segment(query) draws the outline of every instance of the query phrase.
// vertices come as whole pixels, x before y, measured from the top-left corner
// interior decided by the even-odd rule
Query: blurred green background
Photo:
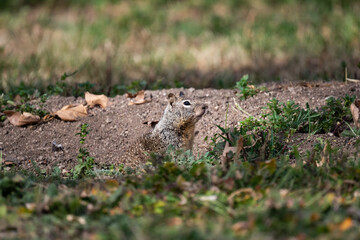
[[[95,84],[99,89],[110,86],[122,86],[132,83],[150,89],[181,86],[201,88],[208,87],[220,88],[233,86],[243,74],[249,74],[252,82],[256,83],[272,81],[286,82],[304,80],[342,80],[344,75],[344,67],[347,66],[349,77],[360,78],[360,1],[352,0],[335,1],[307,0],[196,0],[185,1],[153,0],[142,1],[98,0],[59,1],[50,0],[0,0],[0,91],[6,91],[20,84],[36,86],[40,89],[59,80],[64,72],[70,73],[78,70],[77,74],[65,81],[81,83],[87,82]]]

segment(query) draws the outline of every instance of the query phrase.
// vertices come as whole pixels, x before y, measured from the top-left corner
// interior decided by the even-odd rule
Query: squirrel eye
[[[186,106],[188,106],[192,104],[188,101],[184,101],[183,104]]]

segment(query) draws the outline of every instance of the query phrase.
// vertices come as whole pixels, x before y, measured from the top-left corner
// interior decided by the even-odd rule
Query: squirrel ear
[[[173,93],[169,93],[167,99],[168,97],[168,101],[171,106],[172,106],[172,104],[176,101],[176,97]]]
[[[185,95],[183,91],[180,91],[179,96],[180,97],[182,98],[186,96]]]

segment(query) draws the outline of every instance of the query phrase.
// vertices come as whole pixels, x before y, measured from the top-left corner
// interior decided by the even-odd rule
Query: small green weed
[[[49,95],[76,96],[74,97],[83,96],[85,92],[90,91],[95,91],[94,86],[96,86],[92,83],[88,82],[73,84],[69,84],[66,80],[71,77],[75,76],[78,72],[79,71],[75,71],[69,74],[65,72],[61,77],[59,81],[58,81],[54,84],[48,85],[46,93]]]
[[[94,158],[90,156],[90,154],[86,148],[82,147],[80,147],[79,152],[77,157],[78,163],[72,170],[73,178],[76,179],[91,175],[93,171],[94,163]],[[86,136],[88,135],[89,131],[87,130],[88,126],[88,124],[84,123],[86,124],[82,124],[80,128],[80,132],[79,132],[75,134],[80,136],[80,144],[83,145],[85,144]]]
[[[238,96],[239,96],[241,100],[245,100],[249,97],[251,97],[255,95],[262,90],[263,89],[261,89],[249,84],[248,79],[249,81],[249,75],[243,75],[240,80],[236,82],[235,89],[239,90]]]
[[[360,128],[355,128],[351,127],[349,123],[345,122],[349,129],[347,129],[342,132],[341,131],[341,136],[352,137],[359,137],[360,135]]]
[[[338,99],[330,98],[326,100],[326,104],[322,107],[317,109],[311,109],[308,103],[305,109],[291,101],[284,103],[280,102],[275,98],[269,101],[260,118],[255,118],[251,116],[244,120],[239,122],[238,127],[231,129],[226,129],[218,126],[222,134],[215,135],[212,140],[213,149],[210,151],[210,155],[217,159],[221,156],[223,150],[226,142],[229,142],[230,146],[235,146],[240,136],[243,138],[244,147],[242,151],[242,158],[247,161],[262,160],[278,156],[293,149],[288,144],[294,133],[307,133],[311,134],[324,133],[332,133],[337,136],[342,133],[354,136],[358,135],[357,131],[348,131],[344,132],[348,124],[352,120],[349,108],[350,104],[355,100],[355,96],[346,96]]]
[[[42,100],[40,104],[34,103],[36,104],[31,104],[26,101],[28,100],[21,99],[21,103],[17,105],[14,101],[10,100],[8,95],[3,95],[3,93],[0,97],[0,112],[2,112],[5,110],[13,110],[21,112],[21,113],[26,112],[30,113],[43,117],[49,113],[44,109],[43,102]],[[6,116],[1,116],[0,121],[4,121],[6,118]]]
[[[39,108],[31,104],[27,103],[24,103],[17,107],[17,109],[21,112],[28,112],[37,115],[41,117],[43,117],[49,113],[49,112],[43,109],[43,105],[40,105]]]
[[[307,103],[306,105],[306,109],[301,108],[300,106],[292,101],[288,101],[287,103],[280,103],[277,99],[273,99],[269,102],[267,107],[262,115],[262,118],[267,120],[274,129],[276,131],[287,131],[293,129],[297,132],[316,134],[314,133],[326,133],[330,132],[338,135],[344,130],[341,126],[352,120],[349,105],[355,100],[355,96],[350,96],[346,95],[345,97],[337,99],[331,97],[327,99],[325,105],[317,109],[311,109]]]
[[[2,111],[6,110],[6,106],[11,103],[14,103],[9,100],[5,100],[4,95],[5,94],[1,94],[0,97],[0,112],[4,112]],[[6,116],[4,115],[0,115],[0,121],[3,122],[6,118]]]

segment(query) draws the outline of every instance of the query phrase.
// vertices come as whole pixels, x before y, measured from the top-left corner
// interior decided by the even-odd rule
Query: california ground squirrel
[[[171,145],[176,149],[191,150],[193,145],[195,134],[195,123],[203,116],[206,111],[207,107],[205,104],[193,104],[190,100],[186,99],[184,93],[181,91],[178,98],[172,93],[168,94],[167,98],[168,100],[168,104],[162,117],[153,130],[139,138],[122,156],[120,162],[125,164],[127,166],[137,166],[138,164],[145,163],[149,158],[149,153],[156,153],[161,155],[165,153],[169,145]]]

